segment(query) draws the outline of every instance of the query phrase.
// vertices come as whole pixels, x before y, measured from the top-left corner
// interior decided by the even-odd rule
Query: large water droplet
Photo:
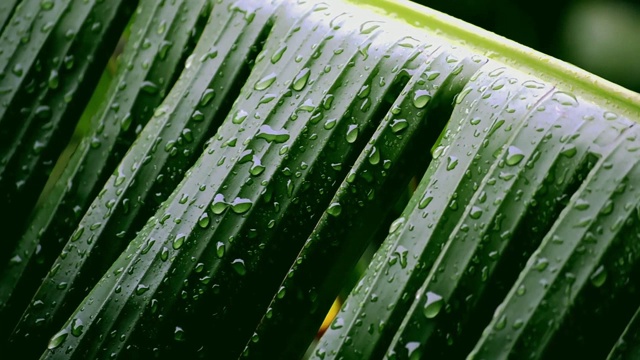
[[[248,116],[248,113],[245,111],[241,109],[237,111],[235,115],[232,119],[232,123],[235,124],[239,124],[243,123]]]
[[[274,64],[278,62],[281,58],[284,52],[286,51],[287,47],[285,44],[277,49],[276,50],[271,57],[271,62]]]
[[[254,88],[256,90],[264,90],[266,89],[273,84],[276,79],[276,73],[270,73],[259,80],[255,83]]]
[[[574,107],[578,105],[578,101],[577,98],[572,94],[567,92],[559,91],[558,91],[553,94],[552,99],[553,100],[559,103],[564,106],[570,106]]]
[[[444,303],[442,296],[433,292],[429,291],[425,294],[426,298],[425,303],[423,309],[423,314],[426,318],[431,319],[436,317],[439,313]]]
[[[507,151],[505,162],[508,166],[514,166],[521,162],[524,157],[524,154],[521,149],[518,148],[514,146],[509,146],[508,150]]]
[[[199,103],[200,106],[204,106],[208,105],[215,96],[215,92],[213,89],[207,88],[203,93],[201,99]]]
[[[413,101],[414,106],[419,109],[421,109],[425,107],[431,99],[431,97],[430,93],[426,90],[416,90],[414,94]]]
[[[246,274],[246,267],[243,259],[234,259],[231,263],[232,268],[240,275],[242,276]]]
[[[477,206],[473,206],[470,211],[469,216],[473,219],[479,219],[482,215],[483,211],[481,208]]]
[[[346,139],[348,143],[353,143],[357,140],[359,130],[358,129],[358,125],[356,124],[351,124],[350,126],[349,124],[346,134]]]
[[[391,123],[390,125],[393,132],[394,133],[398,134],[399,133],[408,127],[409,123],[406,119],[394,119]]]
[[[82,335],[84,329],[84,325],[82,320],[80,318],[76,318],[72,321],[71,326],[71,334],[76,337],[78,337]]]
[[[330,204],[326,211],[327,211],[328,214],[333,216],[336,217],[340,215],[342,210],[342,208],[341,204],[337,202],[334,202]]]
[[[295,90],[299,91],[303,89],[306,85],[310,75],[310,69],[308,68],[303,68],[296,76],[293,81],[292,88]]]
[[[246,198],[244,198],[236,197],[230,205],[233,212],[237,214],[243,214],[249,211],[253,204],[251,200]]]
[[[180,235],[179,233],[173,241],[172,246],[172,247],[177,250],[181,248],[184,243],[186,238],[186,234],[180,233]]]
[[[66,329],[62,329],[51,338],[48,344],[47,348],[50,349],[54,349],[58,347],[65,341],[69,334],[69,331]]]
[[[289,133],[284,129],[276,130],[272,128],[268,125],[262,125],[259,130],[256,136],[257,138],[261,138],[269,142],[282,143],[287,141],[290,137]]]

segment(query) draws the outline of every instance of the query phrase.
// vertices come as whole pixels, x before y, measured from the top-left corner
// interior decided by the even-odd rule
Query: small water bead
[[[213,200],[210,206],[210,210],[211,210],[213,214],[218,215],[222,213],[227,209],[229,205],[227,204],[225,200],[224,195],[218,193],[218,194],[215,195]]]

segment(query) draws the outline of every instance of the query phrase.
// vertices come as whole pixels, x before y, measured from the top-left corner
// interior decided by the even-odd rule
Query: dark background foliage
[[[632,0],[539,0],[535,1],[515,0],[413,0],[424,5],[464,20],[555,57],[562,59],[634,91],[640,92],[640,2]]]

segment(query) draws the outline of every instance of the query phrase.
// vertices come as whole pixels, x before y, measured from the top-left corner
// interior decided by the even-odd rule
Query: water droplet
[[[423,209],[427,207],[431,202],[433,199],[431,192],[427,191],[423,196],[419,202],[418,207],[419,209]]]
[[[59,76],[58,71],[54,69],[55,70],[51,70],[48,80],[48,86],[50,89],[54,89],[58,88],[59,84]]]
[[[177,235],[172,244],[172,247],[177,250],[181,248],[184,243],[186,238],[186,234],[181,233]]]
[[[603,265],[601,265],[591,274],[590,278],[590,282],[596,287],[600,287],[606,282],[607,276],[607,272]]]
[[[368,158],[371,165],[377,165],[380,161],[380,153],[377,147],[373,146],[371,149],[371,151]]]
[[[50,349],[54,349],[58,347],[65,341],[68,336],[69,333],[67,329],[62,329],[51,338],[48,344],[47,348]]]
[[[184,341],[185,339],[185,332],[181,327],[177,326],[176,326],[174,330],[174,339],[177,341]]]
[[[360,27],[360,33],[365,35],[369,34],[375,30],[376,29],[380,27],[381,23],[382,22],[376,21],[368,21],[363,23]]]
[[[507,151],[505,162],[508,166],[514,166],[521,162],[524,157],[524,153],[518,148],[514,146],[509,146],[508,150]]]
[[[335,127],[335,126],[337,122],[337,118],[327,119],[324,125],[324,129],[329,130]]]
[[[559,91],[558,91],[553,94],[552,99],[553,100],[559,103],[564,106],[570,106],[574,107],[578,106],[578,101],[576,97],[572,94],[567,92]]]
[[[254,88],[256,90],[264,90],[271,86],[274,82],[276,79],[276,73],[270,73],[259,80],[255,83]]]
[[[394,255],[399,261],[400,266],[404,269],[407,265],[407,261],[408,251],[404,246],[400,245],[398,245],[394,251]]]
[[[549,260],[546,258],[539,258],[535,261],[534,268],[535,269],[539,271],[543,271],[547,268],[549,264]]]
[[[426,318],[431,319],[436,317],[439,313],[444,303],[442,296],[433,292],[429,291],[425,294],[426,298],[425,303],[423,309],[423,314]]]
[[[223,242],[219,241],[216,244],[216,254],[218,258],[222,258],[224,256],[225,252],[225,245]]]
[[[54,6],[54,1],[52,0],[42,0],[40,3],[40,5],[41,9],[45,10],[49,10],[53,8]]]
[[[306,85],[310,75],[310,69],[308,68],[303,68],[293,80],[292,88],[297,91],[299,91],[303,89]]]
[[[274,64],[278,62],[282,57],[287,48],[287,46],[285,45],[283,45],[277,49],[276,50],[271,57],[271,62]]]
[[[72,321],[71,326],[71,334],[76,337],[78,337],[82,335],[84,329],[84,325],[82,320],[80,318],[76,318]]]
[[[336,317],[332,323],[331,325],[331,329],[338,330],[336,329],[340,329],[344,327],[344,319],[341,317]]]
[[[83,233],[85,228],[83,227],[85,226],[80,225],[74,232],[71,236],[70,239],[71,242],[75,242],[75,241],[79,240]]]
[[[399,217],[391,223],[389,230],[389,234],[393,234],[403,226],[406,220],[404,217]]]
[[[420,342],[415,341],[411,341],[406,344],[405,347],[407,351],[407,356],[409,360],[418,360],[422,359],[422,353],[421,346]],[[388,357],[391,358],[392,356]]]
[[[239,124],[243,123],[248,116],[248,114],[246,111],[242,110],[238,110],[232,120],[232,123],[235,124]]]
[[[566,144],[560,153],[562,155],[568,158],[571,158],[575,156],[577,152],[577,148],[576,148],[575,144]]]
[[[454,169],[455,169],[458,164],[458,158],[455,156],[449,156],[447,159],[447,163],[446,170],[450,171]]]
[[[431,99],[431,97],[430,93],[426,90],[416,90],[414,94],[413,101],[414,106],[419,109],[421,109],[425,107]]]
[[[406,119],[395,119],[391,122],[390,126],[392,130],[392,132],[397,134],[399,133],[408,127],[409,123]]]
[[[157,94],[159,91],[159,86],[153,82],[149,81],[143,81],[140,88],[140,90],[149,94]]]
[[[199,110],[195,110],[192,115],[191,118],[193,121],[199,122],[204,120],[204,114],[200,111]]]
[[[582,199],[578,199],[575,201],[574,208],[575,208],[580,211],[588,209],[590,207],[590,203],[586,200]]]
[[[198,225],[202,228],[206,228],[209,226],[210,220],[209,216],[207,212],[204,212],[200,217],[198,221]]]
[[[259,130],[256,136],[257,138],[261,138],[269,142],[282,143],[287,141],[290,137],[289,133],[284,129],[279,130],[275,130],[268,125],[262,125]]]
[[[236,259],[231,262],[231,264],[232,268],[240,275],[242,276],[246,274],[246,269],[245,264],[243,259]]]
[[[137,295],[141,295],[145,293],[150,289],[148,285],[142,284],[138,284],[136,288],[135,292]]]
[[[498,319],[498,320],[494,326],[494,329],[497,330],[501,330],[505,328],[506,327],[507,319],[506,315],[501,315]]]
[[[346,139],[348,143],[353,143],[357,140],[359,130],[358,129],[358,125],[356,124],[351,124],[350,126],[349,124],[346,134]]]
[[[334,202],[330,204],[326,211],[327,211],[328,214],[333,216],[336,217],[340,215],[342,210],[341,204],[337,202]]]
[[[250,199],[236,197],[230,205],[233,212],[237,214],[243,214],[249,211],[253,204]]]
[[[199,104],[201,106],[205,106],[209,104],[211,100],[215,97],[215,91],[212,89],[209,88],[204,91],[200,101]]]
[[[171,41],[163,40],[159,46],[158,51],[158,57],[162,60],[164,60],[173,44]]]
[[[483,211],[481,208],[477,206],[473,206],[470,211],[469,216],[473,219],[479,219],[482,215]]]
[[[263,173],[266,168],[261,162],[259,158],[254,156],[253,159],[253,164],[250,168],[249,173],[254,176],[258,176]]]

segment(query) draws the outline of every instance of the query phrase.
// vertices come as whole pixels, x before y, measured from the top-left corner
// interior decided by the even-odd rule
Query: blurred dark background
[[[640,1],[624,0],[539,0],[535,1],[513,0],[412,0],[424,5],[456,17],[560,59],[564,60],[636,92],[640,92]]]

